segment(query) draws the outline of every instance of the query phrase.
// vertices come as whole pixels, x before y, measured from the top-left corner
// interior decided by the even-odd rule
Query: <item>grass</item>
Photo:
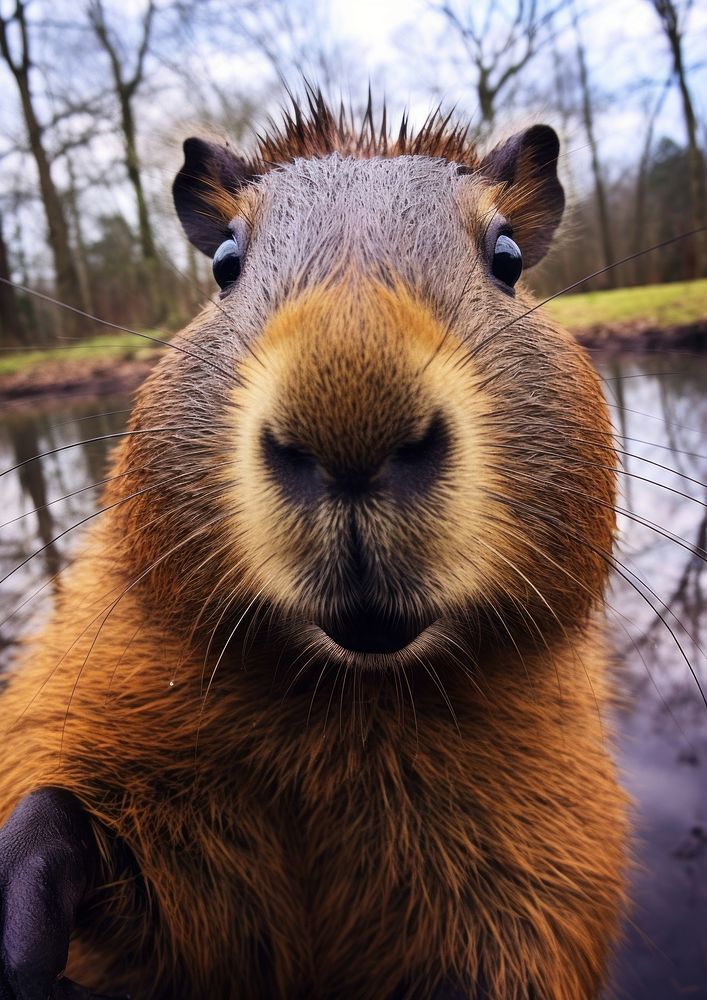
[[[57,344],[42,348],[9,352],[0,352],[0,377],[10,375],[54,362],[66,362],[91,358],[100,362],[129,360],[147,355],[160,346],[128,333],[115,332],[110,334],[97,335],[83,340]],[[142,331],[163,340],[165,335],[150,331]]]
[[[668,327],[690,324],[707,318],[707,278],[694,281],[644,286],[563,296],[549,303],[546,308],[559,323],[571,330],[578,331],[593,327],[638,323],[645,326]]]

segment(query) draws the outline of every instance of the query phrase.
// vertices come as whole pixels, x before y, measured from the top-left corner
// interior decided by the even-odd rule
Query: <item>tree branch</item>
[[[19,78],[22,67],[15,63],[10,50],[7,32],[7,27],[12,19],[5,19],[0,14],[0,52],[5,60],[10,70],[15,78]]]
[[[125,87],[122,75],[122,69],[115,46],[111,41],[103,7],[102,0],[90,0],[88,11],[89,20],[101,45],[109,58],[116,87],[121,90]]]
[[[24,3],[20,0],[16,0],[15,17],[20,28],[22,43],[22,72],[27,75],[31,66],[29,51],[30,51]]]
[[[143,22],[143,32],[141,42],[138,50],[135,70],[131,79],[128,83],[128,88],[131,96],[142,82],[144,70],[144,64],[149,48],[152,27],[154,22],[155,6],[153,0],[150,0]]]

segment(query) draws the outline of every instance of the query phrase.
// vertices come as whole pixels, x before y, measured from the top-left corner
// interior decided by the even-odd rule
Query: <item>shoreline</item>
[[[52,361],[0,377],[0,402],[5,410],[55,400],[59,396],[66,399],[94,396],[124,395],[134,392],[144,380],[162,355],[162,350],[154,350],[130,359],[103,358],[99,360],[87,358]],[[687,352],[707,355],[707,318],[683,325],[662,327],[637,321],[587,328],[573,332],[578,342],[592,352],[606,355]]]
[[[39,365],[8,375],[0,376],[0,403],[5,411],[34,404],[41,405],[44,401],[55,403],[59,396],[64,401],[85,397],[112,396],[131,394],[140,386],[162,355],[159,349],[139,358],[121,359],[73,359],[69,361],[52,361],[44,365]]]
[[[707,317],[694,322],[678,325],[662,326],[642,321],[634,321],[590,327],[584,329],[572,331],[580,344],[589,350],[610,354],[674,353],[688,352],[707,355]]]

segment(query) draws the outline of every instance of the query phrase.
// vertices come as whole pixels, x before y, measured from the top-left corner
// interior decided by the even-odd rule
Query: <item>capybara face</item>
[[[349,153],[345,142],[288,159],[258,174],[226,149],[192,139],[185,144],[186,162],[175,183],[175,203],[189,237],[213,257],[222,297],[194,322],[151,380],[151,391],[136,408],[134,427],[170,427],[159,437],[136,435],[130,442],[132,461],[173,466],[175,479],[149,498],[151,517],[160,517],[160,544],[136,557],[156,561],[159,602],[196,641],[251,628],[251,642],[307,650],[307,661],[368,668],[433,660],[438,671],[446,658],[491,642],[521,648],[549,642],[585,617],[602,596],[613,530],[613,457],[609,423],[596,374],[569,334],[551,325],[516,281],[522,269],[543,257],[562,212],[563,195],[556,177],[557,139],[551,129],[536,125],[481,158],[460,143],[445,156],[430,139],[428,150]]]

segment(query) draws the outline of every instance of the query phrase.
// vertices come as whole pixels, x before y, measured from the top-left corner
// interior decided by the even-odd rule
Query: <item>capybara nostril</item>
[[[391,492],[401,499],[426,493],[437,483],[443,474],[448,463],[451,449],[451,436],[447,422],[441,414],[437,413],[433,417],[422,435],[399,444],[392,452],[386,464],[387,474]]]
[[[321,497],[324,481],[321,467],[314,455],[301,445],[278,440],[270,428],[264,428],[261,438],[261,446],[263,462],[271,477],[290,503],[297,504],[309,504]]]
[[[311,503],[322,498],[325,494],[356,499],[374,491],[397,501],[412,500],[429,491],[437,482],[445,470],[451,448],[451,437],[448,426],[441,414],[435,414],[422,434],[396,443],[384,459],[371,455],[369,460],[345,463],[321,459],[305,446],[298,442],[281,440],[268,426],[264,429],[261,439],[262,458],[270,476],[289,502],[296,504]]]

